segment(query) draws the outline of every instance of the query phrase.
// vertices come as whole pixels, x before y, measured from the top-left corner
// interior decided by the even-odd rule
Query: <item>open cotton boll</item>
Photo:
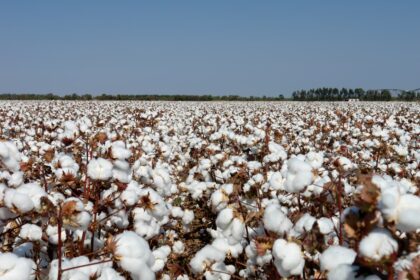
[[[175,242],[174,243],[172,247],[173,252],[177,254],[182,254],[184,252],[185,248],[185,246],[183,242],[179,240]]]
[[[359,251],[360,255],[366,258],[374,261],[378,261],[389,256],[394,253],[398,251],[398,245],[397,241],[393,238],[388,230],[378,228],[373,230],[366,236],[362,239],[359,245]]]
[[[120,198],[124,205],[128,206],[132,206],[136,204],[138,202],[139,198],[139,188],[138,184],[136,182],[135,184],[131,183],[134,181],[131,181],[127,186],[127,188],[123,191],[121,193]],[[137,184],[137,186],[135,185],[136,184]]]
[[[4,198],[4,202],[5,206],[9,208],[9,210],[10,210],[15,213],[22,214],[32,211],[34,208],[34,204],[30,197],[27,195],[19,192],[14,189],[7,189],[5,192]]]
[[[257,248],[257,244],[256,240],[251,240],[250,244],[245,248],[245,252],[249,262],[255,265],[263,266],[268,263],[272,260],[271,248],[267,248],[264,252],[264,253],[260,252]]]
[[[148,212],[145,209],[141,208],[136,208],[132,211],[134,218],[134,228],[135,232],[147,240],[155,236],[159,233],[160,227],[160,226],[155,218]]]
[[[287,171],[285,175],[286,179],[284,186],[284,189],[289,192],[295,193],[303,190],[309,185],[313,182],[313,178],[312,169],[311,165],[297,158],[292,158],[287,161]]]
[[[330,233],[334,231],[334,224],[331,219],[332,218],[321,217],[323,218],[318,219],[317,222],[320,232],[325,235]]]
[[[215,184],[211,182],[203,182],[195,181],[195,180],[190,183],[187,184],[183,183],[180,184],[180,187],[186,188],[189,192],[194,200],[202,197],[203,196],[203,192],[207,190],[209,188]]]
[[[170,175],[168,171],[166,169],[162,168],[156,168],[151,172],[151,176],[153,181],[153,185],[158,193],[163,196],[168,196],[176,192],[176,186],[172,184],[172,180]]]
[[[181,207],[176,206],[171,208],[171,216],[175,218],[182,218],[184,214],[184,212]]]
[[[91,179],[96,180],[101,180],[105,181],[112,177],[112,170],[113,166],[111,162],[105,159],[101,158],[96,158],[98,159],[91,159],[87,167],[87,174]]]
[[[82,229],[86,230],[90,223],[91,219],[91,215],[86,211],[83,203],[79,198],[72,197],[65,200],[62,205],[62,209],[63,223],[64,227],[71,229]]]
[[[194,219],[194,212],[192,210],[186,209],[184,210],[184,214],[182,218],[182,221],[184,225],[187,225],[191,224],[191,223]]]
[[[122,276],[112,268],[110,267],[106,267],[101,270],[100,275],[97,279],[98,280],[123,280],[126,279]]]
[[[114,167],[112,170],[112,178],[117,181],[124,183],[129,183],[131,180],[131,174],[129,170],[130,169],[122,169]]]
[[[284,160],[287,158],[287,154],[282,146],[272,141],[270,141],[268,145],[268,149],[269,147],[270,154],[266,155],[263,160],[265,162],[276,162],[280,160]]]
[[[30,259],[19,257],[12,253],[7,253],[9,252],[4,253],[0,252],[0,279],[9,280],[30,280],[35,279],[35,275],[34,270],[35,272],[36,267],[35,263]]]
[[[232,221],[234,217],[234,214],[232,209],[230,208],[226,208],[219,213],[216,219],[216,226],[223,229],[227,228]]]
[[[140,194],[139,205],[142,207],[137,207],[133,210],[134,222],[134,228],[137,234],[142,236],[147,239],[149,239],[158,234],[160,229],[160,226],[168,222],[169,218],[168,216],[169,212],[165,202],[161,196],[156,192],[152,188],[140,189]]]
[[[70,155],[64,154],[60,154],[56,156],[56,157],[53,161],[53,167],[56,167],[57,169],[64,168],[73,169],[76,173],[79,169],[79,166]]]
[[[152,254],[153,254],[155,260],[153,266],[150,268],[155,272],[157,272],[163,269],[167,261],[168,257],[171,252],[171,248],[168,246],[166,245],[153,250]]]
[[[225,236],[221,233],[213,230],[211,234],[214,239],[211,245],[217,249],[227,254],[230,254],[233,258],[237,258],[242,253],[244,248],[240,242],[231,236]]]
[[[48,237],[48,241],[53,244],[56,245],[58,244],[58,227],[56,226],[48,225],[46,231],[46,233]],[[63,242],[67,239],[67,235],[65,229],[62,229],[61,234],[61,238]]]
[[[398,206],[398,211],[396,223],[397,229],[406,232],[412,232],[420,229],[420,198],[417,196],[409,194],[404,194],[400,199]]]
[[[10,187],[12,187],[16,188],[23,184],[24,183],[23,176],[23,172],[14,172],[10,177],[7,182]]]
[[[269,185],[271,189],[276,190],[283,190],[284,188],[284,184],[285,180],[280,172],[272,172],[269,178]]]
[[[135,279],[140,279],[151,280],[155,279],[155,275],[151,268],[155,262],[154,257],[149,247],[149,244],[141,237],[135,233],[131,231],[126,231],[114,237],[115,247],[114,256],[118,261],[119,265],[125,270],[131,273],[132,277]]]
[[[334,245],[329,247],[324,251],[323,251],[320,257],[320,266],[322,271],[330,271],[342,264],[352,264],[358,254],[353,250],[342,246]]]
[[[340,157],[337,162],[344,171],[348,171],[351,170],[356,167],[355,164],[352,163],[351,160],[345,157]]]
[[[358,270],[360,269],[356,266],[354,266],[347,264],[341,264],[336,267],[329,272],[328,272],[327,276],[328,280],[344,280],[342,279],[349,280],[381,280],[380,276],[374,275],[369,275],[367,276],[363,275],[357,276],[359,275]]]
[[[232,265],[226,265],[225,263],[221,262],[217,262],[213,264],[212,263],[211,270],[207,270],[204,274],[206,280],[227,280],[231,279],[231,275],[235,273],[235,267]]]
[[[274,263],[277,270],[279,274],[283,277],[288,277],[292,275],[301,275],[305,262],[304,258],[299,245],[293,242],[288,242],[283,239],[277,239],[274,243],[272,253],[274,257]]]
[[[293,225],[291,221],[289,219],[282,211],[280,205],[273,203],[267,206],[264,211],[263,220],[264,227],[269,231],[276,233],[280,235],[285,234],[285,233],[289,232]]]
[[[314,217],[307,213],[306,213],[298,220],[293,228],[291,235],[294,236],[299,236],[306,232],[307,232],[311,231],[314,224],[316,220]]]
[[[21,156],[16,146],[13,142],[7,141],[0,141],[0,162],[2,162],[5,167],[10,171],[14,172],[19,171],[20,167],[19,163],[21,159]]]
[[[397,154],[402,157],[406,157],[408,154],[408,148],[406,146],[400,145],[393,145],[392,147]]]
[[[31,200],[33,203],[34,207],[36,210],[40,210],[41,204],[41,197],[43,197],[47,195],[43,188],[38,184],[36,183],[28,183],[22,185],[15,190],[18,192],[27,195]]]
[[[350,264],[339,264],[333,268],[328,272],[327,276],[328,280],[340,280],[344,279],[349,280],[354,280],[359,279],[356,277],[357,273],[357,267]]]
[[[204,272],[205,268],[207,267],[213,263],[219,262],[223,262],[225,258],[225,253],[215,248],[214,246],[210,245],[206,245],[206,246],[199,250],[195,255],[190,261],[190,263],[189,263],[191,267],[193,272],[197,274],[200,273]]]
[[[380,200],[378,206],[381,211],[384,215],[387,220],[395,222],[398,229],[404,232],[409,232],[414,231],[420,228],[420,219],[418,218],[420,215],[420,199],[418,196],[410,194],[402,194],[399,188],[395,184],[394,186],[383,188],[381,194]]]
[[[306,158],[305,161],[310,164],[313,169],[318,169],[323,166],[324,154],[323,152],[309,152],[310,153],[306,154]]]
[[[26,224],[22,226],[20,230],[19,235],[20,238],[32,241],[37,241],[41,240],[42,236],[42,230],[39,226],[31,224]]]
[[[125,143],[121,141],[116,141],[112,143],[111,148],[111,155],[113,159],[125,160],[131,156],[131,151],[127,149],[126,150]]]
[[[92,263],[97,263],[101,260],[96,260],[94,259],[90,261],[86,256],[81,256],[69,259],[65,258],[62,261],[62,269],[63,269],[74,268],[70,270],[64,271],[62,274],[62,279],[77,280],[91,279],[93,276],[101,274],[102,269],[111,267],[111,263],[107,262],[103,263],[95,264]],[[58,260],[56,259],[50,263],[49,278],[51,280],[55,280],[58,276]],[[75,269],[74,267],[79,267]]]
[[[224,184],[217,190],[213,192],[210,198],[210,202],[212,209],[213,212],[216,213],[220,211],[226,207],[229,201],[229,196],[233,191],[233,185],[231,184]]]

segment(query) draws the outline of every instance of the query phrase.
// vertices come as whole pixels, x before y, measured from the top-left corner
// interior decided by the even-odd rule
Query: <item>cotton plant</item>
[[[280,276],[285,277],[289,277],[293,275],[301,275],[305,262],[303,255],[300,248],[296,243],[292,242],[288,242],[283,239],[279,239],[274,242],[273,248],[274,264]]]
[[[138,206],[133,209],[134,226],[134,230],[140,235],[147,239],[149,239],[155,236],[159,233],[161,225],[162,225],[168,222],[168,218],[169,210],[165,202],[161,196],[156,192],[153,189],[147,188],[146,189],[142,189],[139,198]]]
[[[26,280],[30,280],[35,279],[36,276],[34,272],[36,268],[36,264],[31,259],[20,257],[12,253],[7,252],[5,253],[0,252],[0,277],[4,279],[18,280],[19,279]]]

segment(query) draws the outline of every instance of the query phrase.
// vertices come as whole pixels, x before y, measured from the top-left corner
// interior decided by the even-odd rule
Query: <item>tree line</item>
[[[351,89],[344,88],[340,89],[336,88],[331,88],[323,87],[325,88],[320,88],[305,90],[296,91],[292,93],[292,100],[299,101],[346,101],[352,99],[357,99],[363,101],[387,101],[396,100],[411,101],[420,100],[420,92],[412,91],[401,91],[398,95],[394,97],[389,90],[385,89],[379,90],[365,90],[361,88]]]
[[[227,95],[222,96],[208,95],[130,95],[116,94],[118,95],[104,94],[95,96],[90,94],[79,95],[74,93],[73,94],[61,96],[50,93],[46,94],[12,94],[8,93],[6,94],[0,94],[0,100],[112,100],[128,100],[151,101],[279,101],[285,99],[283,95],[279,95],[274,97],[270,96],[249,96]]]
[[[346,101],[352,99],[357,99],[363,101],[389,101],[393,100],[410,101],[420,101],[420,90],[414,91],[402,91],[396,96],[392,96],[391,92],[385,89],[381,90],[365,90],[361,88],[351,89],[341,88],[343,89],[323,87],[325,88],[320,88],[305,90],[293,91],[291,98],[286,98],[281,94],[277,96],[249,96],[227,95],[221,96],[217,95],[137,95],[115,94],[117,95],[107,94],[98,95],[84,94],[80,95],[75,93],[62,96],[51,93],[43,94],[20,94],[10,93],[0,94],[0,100],[117,100],[161,101],[280,101],[284,100],[303,101]]]

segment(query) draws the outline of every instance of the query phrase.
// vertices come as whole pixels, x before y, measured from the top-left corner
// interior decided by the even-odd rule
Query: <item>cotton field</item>
[[[0,279],[15,280],[33,279],[170,280],[205,279],[209,280],[250,279],[420,279],[420,103],[279,103],[111,102],[73,102],[55,101],[27,102],[7,101],[0,104]]]

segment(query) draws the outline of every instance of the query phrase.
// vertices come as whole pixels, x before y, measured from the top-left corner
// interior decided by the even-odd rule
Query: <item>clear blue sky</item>
[[[294,90],[321,86],[412,89],[420,87],[420,0],[395,1],[375,0],[334,1],[330,0],[286,1],[209,0],[205,1],[118,1],[114,0],[28,1],[0,1],[0,92],[65,93],[135,93],[272,95],[289,94]]]

